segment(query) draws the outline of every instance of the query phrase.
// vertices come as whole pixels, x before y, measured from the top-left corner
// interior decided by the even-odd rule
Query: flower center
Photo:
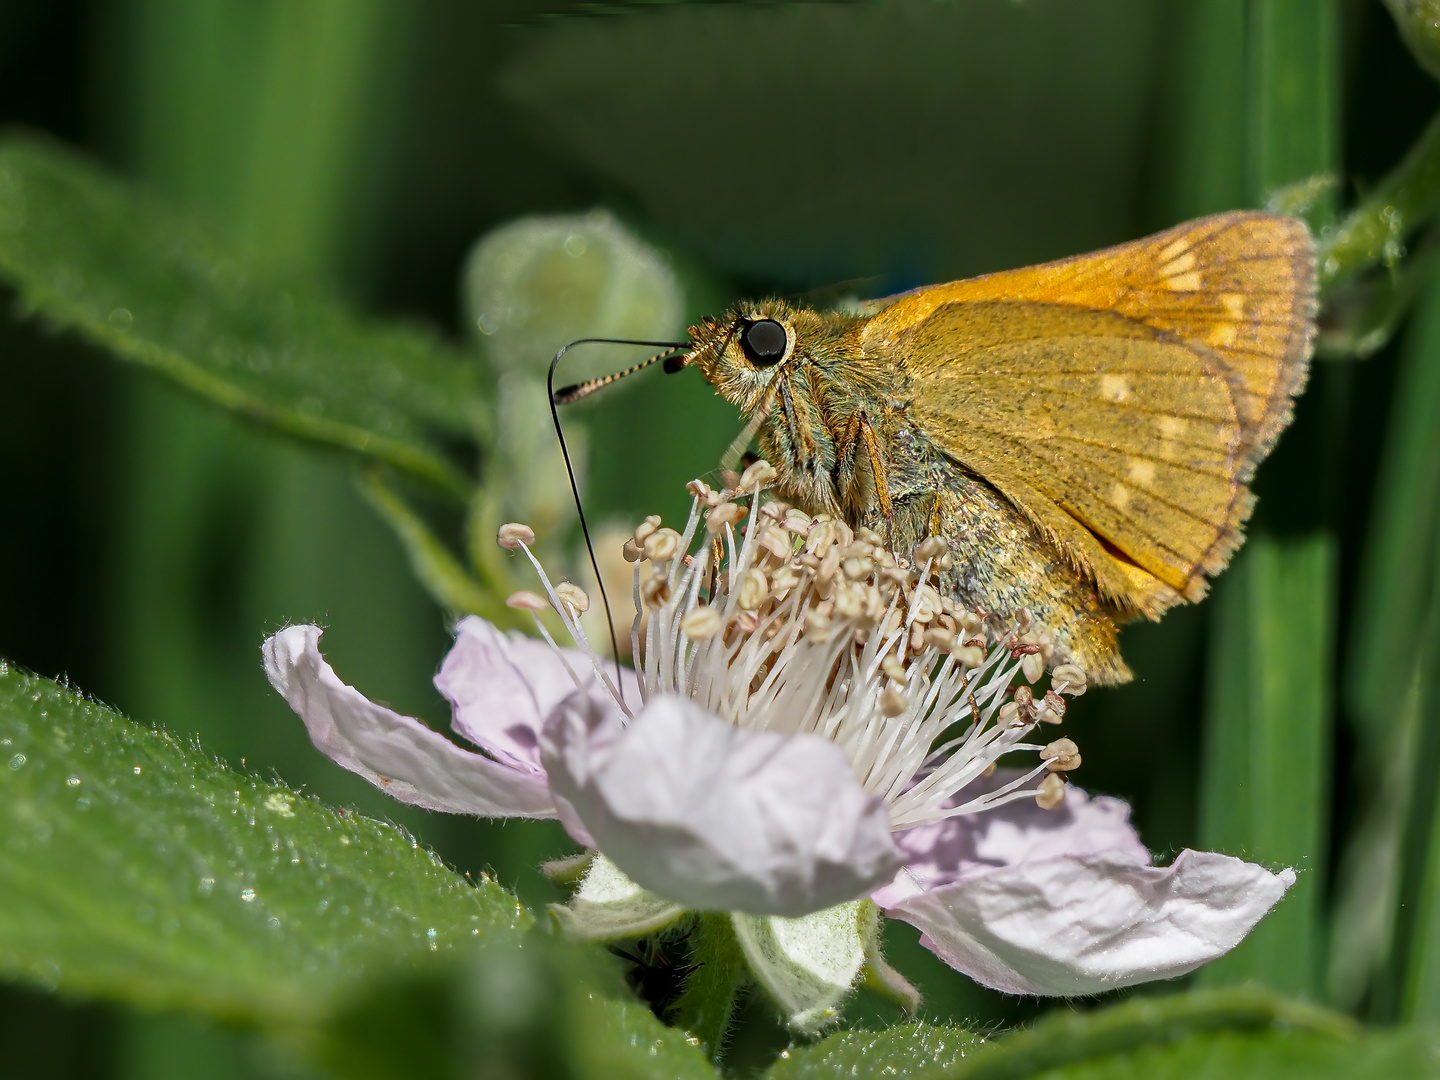
[[[1085,673],[1073,664],[1061,664],[1051,674],[1052,688],[1041,697],[1030,687],[1044,672],[1043,650],[1025,612],[1018,623],[988,636],[982,614],[959,606],[939,588],[938,575],[950,567],[947,544],[937,536],[923,540],[909,558],[897,557],[878,534],[822,515],[814,517],[762,493],[776,473],[766,462],[755,462],[732,489],[716,490],[697,480],[689,484],[693,506],[683,532],[663,527],[658,517],[648,518],[625,544],[624,557],[633,564],[637,613],[630,633],[642,702],[662,694],[679,694],[736,726],[785,734],[811,734],[832,741],[844,751],[862,787],[883,799],[897,831],[1026,797],[1052,808],[1064,801],[1062,774],[1080,764],[1078,749],[1068,738],[1041,745],[1025,739],[1041,723],[1060,723],[1066,709],[1062,694],[1079,695],[1086,689]],[[526,550],[549,595],[549,602],[530,592],[511,597],[512,607],[554,607],[621,709],[630,716],[579,625],[578,614],[589,606],[582,590],[567,582],[552,586],[529,549],[532,534],[522,526],[504,526],[498,539],[503,546]],[[1039,752],[1039,763],[992,790],[967,798],[963,789],[992,770],[1002,756],[1019,751]]]

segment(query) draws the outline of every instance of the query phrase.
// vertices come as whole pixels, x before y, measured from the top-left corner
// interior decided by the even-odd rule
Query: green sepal
[[[736,938],[756,981],[772,996],[792,1030],[808,1035],[818,1031],[838,1017],[841,1006],[861,974],[868,957],[867,941],[874,935],[877,916],[872,902],[852,901],[798,918],[732,913]]]
[[[551,909],[565,932],[576,940],[599,942],[613,941],[639,937],[667,927],[687,915],[684,906],[662,898],[636,885],[605,856],[597,853],[589,863],[578,891],[568,904],[552,905]]]

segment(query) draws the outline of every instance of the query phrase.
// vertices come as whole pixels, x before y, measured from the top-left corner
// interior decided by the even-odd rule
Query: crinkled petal
[[[906,857],[906,867],[897,878],[872,896],[881,907],[889,907],[915,892],[936,888],[1023,862],[1062,856],[1105,855],[1113,861],[1127,861],[1148,866],[1151,856],[1129,822],[1129,807],[1120,799],[1090,796],[1074,785],[1067,787],[1065,802],[1053,811],[1040,808],[1033,799],[1016,800],[991,810],[954,817],[905,831],[894,838]],[[970,785],[951,800],[958,804],[1000,787],[1017,776],[1020,770],[1001,770]]]
[[[889,818],[881,802],[861,789],[841,749],[811,734],[787,736],[736,728],[684,699],[663,695],[651,701],[626,727],[593,703],[576,697],[542,733],[542,756],[558,803],[573,810],[611,861],[640,886],[692,908],[799,916],[856,898],[893,876],[902,859],[890,838]]]
[[[341,766],[360,775],[400,801],[436,810],[492,817],[556,817],[556,808],[542,777],[510,767],[461,748],[423,724],[373,703],[338,678],[317,647],[323,631],[319,627],[303,625],[284,629],[266,641],[263,647],[265,669],[271,683],[302,719],[315,746]]]
[[[1096,856],[1044,859],[1013,865],[909,897],[886,910],[922,930],[922,943],[951,965],[982,984],[1005,992],[1056,996],[1092,994],[1137,983],[1180,976],[1232,949],[1281,898],[1296,878],[1292,869],[1276,874],[1231,856],[1186,850],[1167,868],[1138,865],[1131,859]]]
[[[538,734],[563,701],[578,689],[602,701],[609,701],[585,655],[577,650],[556,650],[548,644],[513,631],[506,634],[478,616],[468,616],[455,625],[456,640],[434,680],[437,689],[452,703],[454,730],[502,762],[543,777]],[[639,696],[633,672],[622,668],[627,701],[639,707]]]

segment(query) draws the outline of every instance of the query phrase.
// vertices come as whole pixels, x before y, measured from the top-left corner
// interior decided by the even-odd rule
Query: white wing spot
[[[1196,257],[1193,251],[1188,251],[1163,265],[1159,272],[1166,277],[1172,277],[1193,269],[1196,263]]]
[[[1158,257],[1161,262],[1169,262],[1190,249],[1190,242],[1186,237],[1173,241],[1161,250]]]
[[[1110,495],[1110,502],[1118,509],[1122,510],[1126,509],[1130,500],[1130,490],[1121,483],[1115,483],[1112,488]]]
[[[1132,395],[1132,389],[1128,380],[1125,376],[1113,374],[1102,374],[1100,378],[1100,393],[1103,398],[1116,402],[1122,402],[1128,400]]]
[[[1198,291],[1202,285],[1202,277],[1199,271],[1192,271],[1165,278],[1167,287],[1174,291],[1182,291],[1187,292]]]
[[[1127,471],[1129,478],[1139,485],[1147,487],[1153,483],[1156,471],[1154,461],[1135,458],[1130,461]]]
[[[1228,316],[1233,320],[1239,321],[1245,318],[1246,295],[1236,293],[1225,293],[1220,296],[1220,300]]]
[[[1162,416],[1157,419],[1157,424],[1161,437],[1165,439],[1175,439],[1181,437],[1186,431],[1186,422],[1182,418],[1171,416]]]
[[[1239,327],[1236,322],[1225,321],[1217,323],[1212,327],[1207,337],[1207,343],[1213,346],[1223,348],[1233,347],[1237,341],[1239,333]]]

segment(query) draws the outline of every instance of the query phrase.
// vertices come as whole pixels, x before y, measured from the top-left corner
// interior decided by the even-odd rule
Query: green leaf
[[[981,1041],[980,1037],[961,1028],[917,1023],[900,1024],[880,1032],[851,1031],[835,1034],[809,1047],[793,1049],[766,1072],[766,1080],[853,1080],[860,1077],[943,1075],[954,1069]]]
[[[0,666],[0,972],[57,989],[245,1023],[288,1026],[312,1021],[363,976],[483,942],[515,941],[531,921],[512,895],[491,881],[466,881],[394,826],[322,807],[284,787],[230,771],[164,733],[136,724],[56,683]]]
[[[819,1080],[902,1075],[930,1080],[1018,1080],[1043,1073],[1047,1077],[1066,1075],[1079,1063],[1093,1063],[1098,1075],[1112,1075],[1102,1070],[1120,1068],[1132,1054],[1166,1054],[1171,1047],[1205,1046],[1221,1032],[1290,1032],[1332,1048],[1354,1046],[1355,1025],[1347,1017],[1253,988],[1245,988],[1141,998],[1087,1012],[1056,1010],[1028,1029],[985,1040],[959,1029],[918,1024],[902,1025],[880,1034],[852,1032],[835,1035],[807,1049],[794,1050],[767,1073],[767,1080]],[[1185,1075],[1231,1076],[1226,1072],[1202,1073],[1195,1071]]]
[[[1406,1080],[1440,1075],[1436,1039],[1429,1031],[1410,1029],[1376,1034],[1355,1041],[1282,1032],[1200,1034],[1167,1046],[1149,1047],[1045,1073],[1047,1080],[1192,1080],[1198,1077],[1222,1077],[1226,1080],[1368,1080]]]
[[[312,1043],[313,1055],[332,1072],[356,1080],[386,1080],[410,1075],[431,1080],[468,1080],[476,1075],[539,1080],[717,1080],[700,1047],[681,1030],[666,1027],[623,986],[612,958],[594,947],[579,946],[535,932],[521,944],[490,945],[417,978],[378,980],[346,1006]]]
[[[288,433],[380,459],[463,496],[469,488],[461,471],[443,454],[430,433],[466,435],[480,423],[479,370],[471,359],[417,330],[363,320],[312,285],[283,275],[217,242],[196,225],[56,144],[13,133],[0,144],[0,274],[17,287],[24,307],[131,362],[153,370],[216,404]]]

